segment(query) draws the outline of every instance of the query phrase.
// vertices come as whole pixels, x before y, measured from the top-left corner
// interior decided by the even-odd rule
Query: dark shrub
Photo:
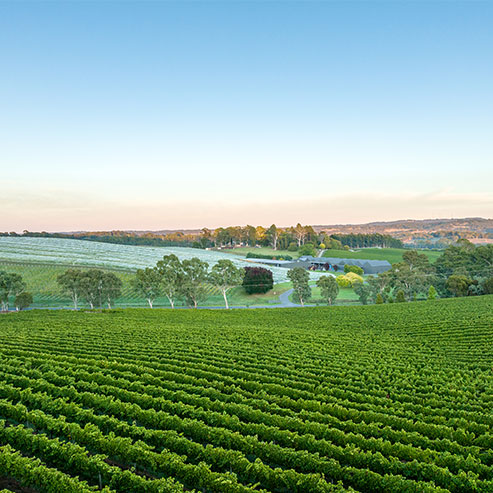
[[[259,293],[265,293],[273,288],[273,276],[271,271],[267,269],[260,267],[245,267],[245,274],[243,282],[243,286],[248,294]]]

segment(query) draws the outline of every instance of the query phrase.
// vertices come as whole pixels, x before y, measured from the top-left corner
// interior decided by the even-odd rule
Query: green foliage
[[[403,290],[401,288],[399,291],[398,289],[395,300],[398,303],[406,302],[405,294]]]
[[[427,300],[432,301],[436,299],[437,297],[437,292],[433,285],[430,285],[428,292]]]
[[[57,282],[65,293],[69,294],[74,304],[74,308],[77,309],[79,300],[82,294],[83,276],[83,271],[76,269],[67,269],[64,273],[57,275]]]
[[[378,233],[351,233],[347,234],[334,234],[330,237],[341,242],[342,245],[351,247],[352,248],[366,248],[370,247],[391,248],[404,248],[403,242],[399,239],[395,238],[390,235],[386,235]]]
[[[364,270],[360,267],[355,265],[345,264],[344,267],[344,272],[347,273],[351,272],[361,276],[364,274]]]
[[[340,288],[349,287],[353,287],[357,284],[359,284],[363,283],[363,277],[353,272],[349,272],[346,274],[337,276],[336,280]]]
[[[376,297],[375,302],[377,304],[383,304],[384,302],[384,300],[381,294],[379,292]]]
[[[470,286],[473,285],[474,281],[466,276],[464,275],[451,275],[446,282],[446,286],[447,290],[457,297],[465,296],[468,294]]]
[[[231,289],[242,284],[245,273],[244,269],[236,267],[232,261],[228,260],[219,260],[213,267],[209,276],[209,281],[220,290],[224,298],[226,308],[229,308],[227,297],[227,292]]]
[[[341,492],[347,491],[402,492],[491,492],[491,379],[492,297],[472,297],[429,303],[277,310],[194,311],[118,310],[110,312],[30,311],[0,318],[0,472],[37,491],[58,492],[120,491],[174,493],[188,491],[243,493],[256,491]]]
[[[81,297],[88,303],[91,308],[97,308],[102,309],[105,304],[110,309],[114,300],[121,296],[122,281],[113,272],[107,272],[97,269],[88,269],[90,270],[80,272],[80,289]]]
[[[317,285],[320,289],[322,297],[329,305],[332,305],[339,293],[339,286],[336,280],[333,276],[322,276],[317,280]]]
[[[178,293],[190,306],[197,308],[199,302],[204,300],[207,295],[205,284],[208,280],[208,263],[195,257],[190,259],[186,259],[181,262],[181,271],[179,277]]]
[[[28,308],[33,302],[33,297],[31,293],[25,291],[16,295],[15,300],[15,306],[18,311]]]
[[[404,295],[407,300],[415,300],[419,294],[427,293],[430,285],[437,280],[433,273],[434,270],[425,256],[415,251],[408,251],[404,257],[403,262],[393,264],[391,270],[377,275],[381,280],[387,284],[389,289],[396,291],[403,291]]]
[[[317,255],[317,251],[315,246],[310,243],[306,243],[300,247],[298,251],[299,255],[302,256],[311,256],[315,257]]]
[[[136,292],[147,300],[150,308],[152,308],[155,300],[162,292],[162,285],[161,287],[162,278],[157,268],[147,268],[145,269],[138,269],[132,284]]]
[[[11,297],[15,297],[20,294],[26,289],[26,285],[20,275],[15,273],[9,273],[4,271],[0,271],[0,300],[1,310],[4,311],[8,310]]]
[[[349,278],[348,278],[344,275],[340,275],[336,277],[336,281],[339,287],[342,288],[346,288],[351,286],[351,283]]]
[[[441,283],[436,286],[442,296],[447,296],[451,293],[455,296],[464,296],[466,292],[464,288],[464,278],[471,280],[477,280],[478,284],[483,281],[493,276],[493,244],[476,246],[466,240],[459,240],[456,245],[447,248],[434,264]],[[471,294],[478,294],[478,288],[476,284],[469,283],[468,290],[471,285]],[[450,283],[451,290],[447,285],[448,280],[452,276],[463,276],[462,281],[454,277]]]
[[[493,277],[489,277],[491,278],[484,280],[484,282],[482,284],[482,289],[484,294],[493,294]]]
[[[296,267],[289,270],[287,275],[293,286],[295,298],[304,306],[304,304],[311,296],[311,288],[309,285],[309,281],[310,277],[309,272],[305,269],[301,267]]]
[[[178,257],[173,254],[162,257],[164,258],[156,263],[156,268],[161,278],[161,288],[163,292],[168,299],[172,308],[174,308],[177,297],[180,291],[180,285],[182,273],[182,265]]]
[[[288,251],[293,252],[297,251],[298,250],[298,246],[296,242],[290,242],[287,248]]]
[[[403,263],[407,265],[411,271],[417,271],[425,273],[431,273],[433,270],[428,257],[424,253],[420,253],[416,250],[408,250],[403,253]]]
[[[344,247],[340,241],[332,237],[326,236],[324,238],[325,248],[331,250],[342,250],[345,248]]]

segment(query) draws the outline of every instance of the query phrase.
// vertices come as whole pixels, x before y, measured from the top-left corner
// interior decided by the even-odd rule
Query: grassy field
[[[351,258],[375,260],[387,260],[392,264],[397,263],[402,261],[402,256],[406,249],[388,248],[381,249],[379,248],[367,248],[359,250],[353,252],[344,250],[326,250],[323,255],[324,257],[345,258]],[[424,253],[432,263],[440,256],[442,252],[433,250],[419,250],[420,253]]]
[[[386,305],[293,309],[210,311],[113,310],[104,312],[34,311],[0,315],[0,477],[4,484],[23,484],[41,492],[87,492],[103,488],[107,492],[311,492],[493,492],[492,394],[493,384],[493,296],[479,297]]]
[[[337,298],[333,304],[336,305],[360,304],[358,297],[352,288],[348,287],[349,288],[340,288]],[[316,281],[311,281],[309,282],[311,289],[312,295],[310,299],[305,303],[312,305],[325,305],[326,301],[321,297],[320,289],[316,285]],[[289,300],[297,304],[299,303],[294,293],[290,293]],[[365,280],[369,276],[363,276]]]
[[[259,248],[255,247],[241,247],[237,248],[225,250],[228,253],[245,256],[249,253],[254,253],[263,255],[276,256],[289,256],[293,258],[298,258],[299,255],[297,251],[293,252],[286,250],[274,250],[269,247],[263,247]]]
[[[339,293],[336,300],[334,304],[338,305],[353,304],[359,304],[359,299],[358,297],[352,288],[340,288]],[[320,293],[320,289],[315,285],[312,285],[312,296],[308,303],[311,304],[325,304],[325,300],[323,300]],[[290,297],[292,301],[296,302],[292,294]]]
[[[56,281],[57,276],[65,271],[68,267],[54,264],[30,264],[10,262],[0,262],[0,270],[17,273],[22,276],[27,285],[27,290],[33,294],[34,302],[32,307],[70,307],[72,303],[71,298],[63,293]],[[248,295],[241,286],[230,291],[228,298],[230,305],[245,306],[251,306],[267,304],[272,304],[278,301],[279,295],[291,287],[289,282],[275,284],[274,289],[264,294]],[[116,300],[115,307],[146,307],[147,303],[144,299],[137,296],[132,287],[131,282],[134,276],[134,272],[121,270],[105,269],[116,274],[123,281],[122,296]],[[224,306],[223,296],[212,286],[207,286],[208,297],[200,306]],[[163,297],[156,299],[155,307],[166,307],[170,306],[167,298]],[[177,306],[183,306],[180,301]]]

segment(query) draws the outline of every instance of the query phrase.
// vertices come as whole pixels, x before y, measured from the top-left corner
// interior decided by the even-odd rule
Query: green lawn
[[[228,253],[240,255],[245,256],[249,253],[254,253],[263,255],[276,256],[290,256],[293,258],[298,258],[299,255],[297,251],[293,252],[286,250],[275,250],[269,247],[263,247],[259,248],[255,247],[239,247],[239,248],[224,250]]]
[[[347,287],[349,288],[340,288],[339,293],[336,300],[334,304],[336,305],[355,304],[359,304],[359,299],[355,292],[354,292],[353,288]],[[310,304],[326,304],[325,300],[321,298],[320,289],[316,285],[316,281],[310,281],[311,291],[312,289],[312,295],[310,299],[307,303]],[[294,299],[293,292],[289,297],[291,302],[298,303],[296,299]],[[364,276],[365,279],[369,276]]]
[[[383,249],[377,248],[367,248],[352,252],[344,250],[325,250],[323,257],[346,258],[364,259],[375,260],[388,260],[391,264],[401,262],[403,253],[407,251],[406,249],[388,248]],[[430,262],[434,262],[442,253],[441,251],[431,250],[417,250],[421,253],[423,253],[429,258]]]

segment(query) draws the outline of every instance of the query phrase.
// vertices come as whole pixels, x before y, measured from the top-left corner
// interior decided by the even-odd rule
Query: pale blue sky
[[[493,216],[493,2],[453,2],[0,2],[0,156],[2,182],[0,230],[194,227],[252,223],[268,224],[361,222],[412,217]]]

